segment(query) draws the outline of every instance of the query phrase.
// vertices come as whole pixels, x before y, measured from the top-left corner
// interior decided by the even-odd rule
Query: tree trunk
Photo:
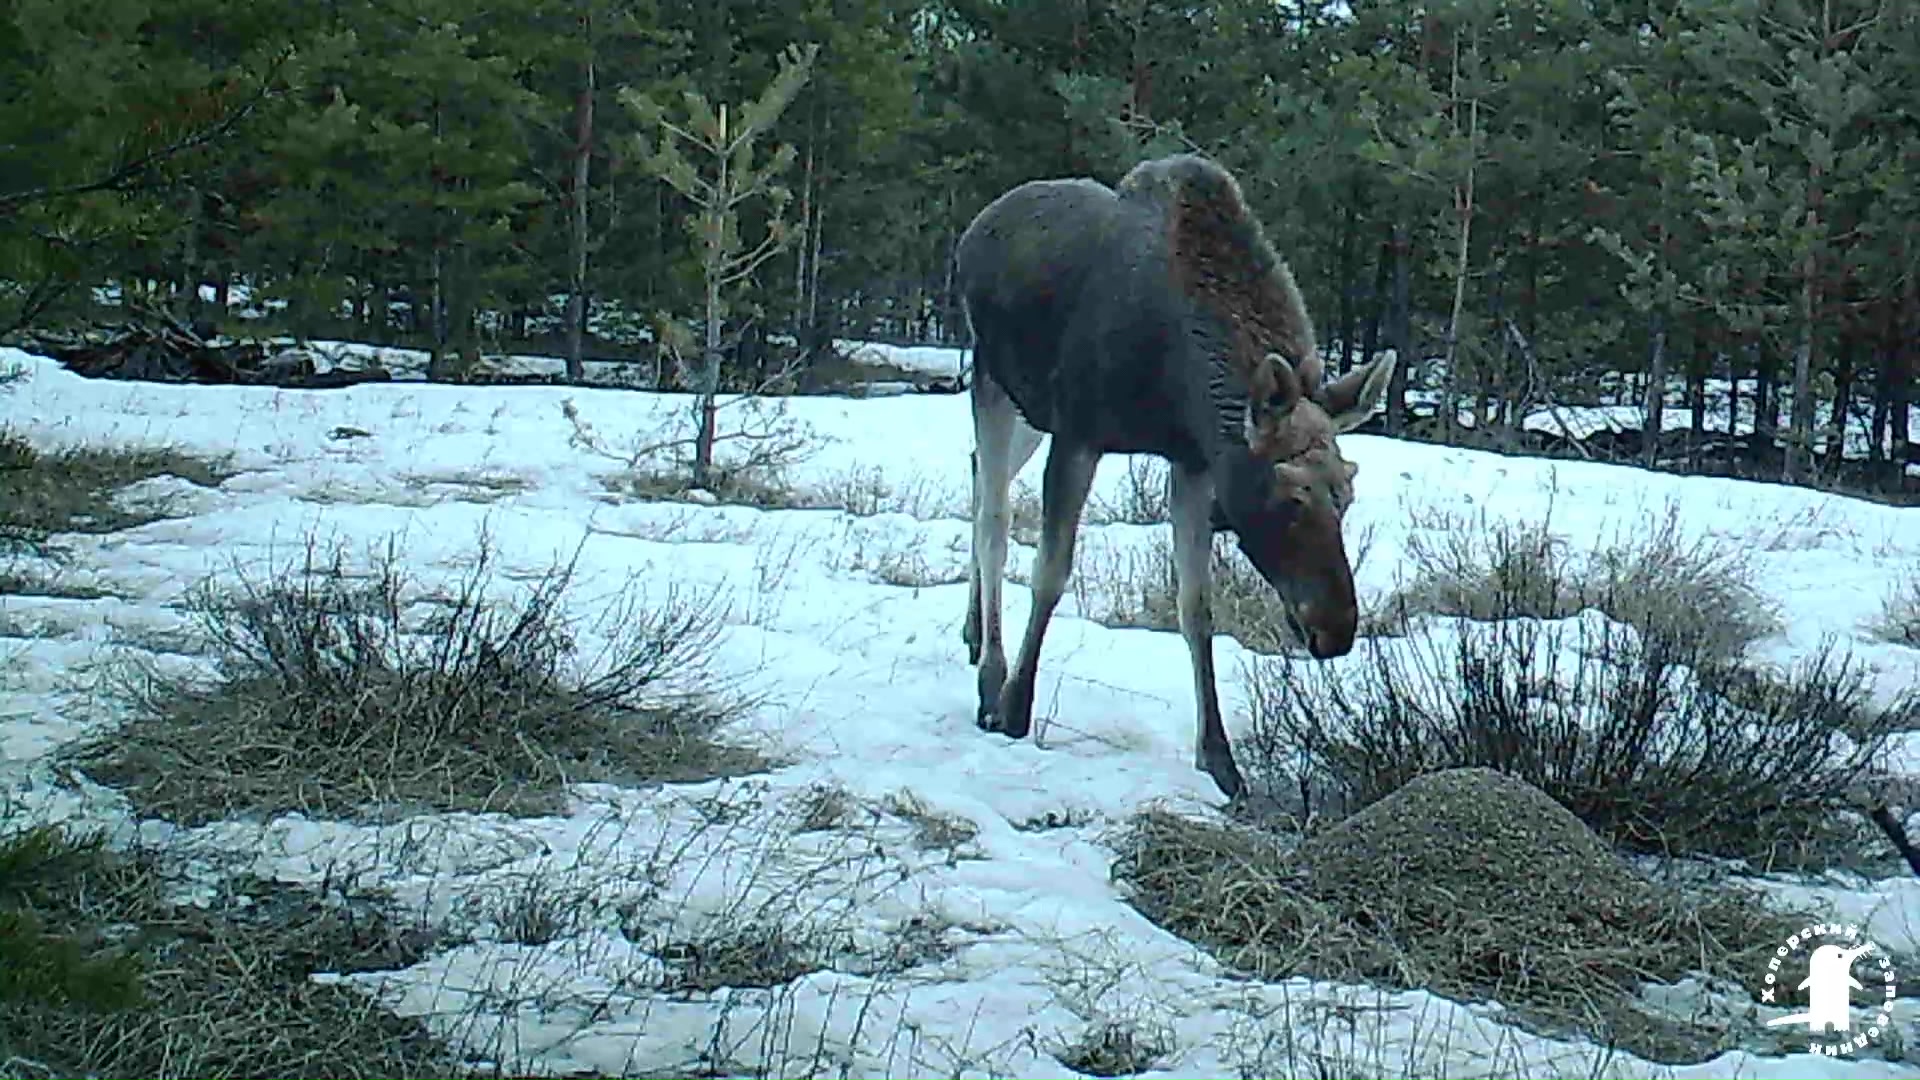
[[[376,279],[371,284],[371,292],[369,304],[370,337],[374,343],[384,345],[388,343],[391,331],[390,316],[391,291],[385,283]]]
[[[430,381],[442,381],[447,375],[446,351],[448,340],[447,311],[445,291],[445,212],[441,206],[435,205],[428,210],[434,224],[430,266],[430,314],[432,342],[429,355],[428,376]],[[436,100],[433,110],[433,133],[437,144],[441,134],[441,110]],[[439,191],[440,181],[436,179],[433,186],[436,196]]]
[[[694,487],[711,491],[713,454],[717,423],[717,393],[721,369],[721,323],[720,276],[717,267],[707,277],[705,301],[705,329],[700,384],[696,402],[697,428],[692,482]]]
[[[1454,295],[1446,334],[1443,384],[1439,406],[1439,428],[1444,442],[1451,443],[1458,418],[1458,342],[1465,298],[1469,264],[1472,219],[1475,211],[1475,181],[1476,177],[1478,98],[1469,102],[1469,119],[1467,131],[1468,159],[1464,181],[1455,187],[1454,198],[1458,224],[1455,265]],[[1453,93],[1456,106],[1459,80],[1458,48],[1454,49]]]
[[[1814,236],[1802,256],[1800,268],[1799,339],[1795,348],[1791,393],[1790,432],[1784,479],[1790,483],[1804,483],[1810,478],[1812,457],[1812,434],[1814,405],[1811,382],[1818,337],[1815,321],[1820,305],[1818,214],[1821,175],[1818,166],[1810,168],[1805,220],[1809,233]]]
[[[721,373],[722,321],[723,313],[721,287],[726,270],[724,249],[722,243],[734,190],[731,175],[731,153],[724,152],[717,155],[717,180],[710,194],[713,201],[706,209],[709,219],[706,223],[703,262],[705,285],[705,318],[701,378],[696,400],[696,435],[692,482],[695,487],[711,492],[713,456],[717,423],[717,394]],[[718,146],[729,147],[728,109],[723,103],[718,110]]]
[[[1755,380],[1754,398],[1756,415],[1754,425],[1757,442],[1770,448],[1778,433],[1778,408],[1776,388],[1777,380],[1772,359],[1758,333],[1748,344]]]
[[[1920,326],[1914,326],[1904,335],[1899,336],[1889,353],[1886,371],[1889,447],[1889,459],[1894,465],[1892,475],[1898,485],[1905,465],[1913,459],[1910,426],[1910,411],[1913,400],[1913,380],[1916,373],[1915,368],[1912,335],[1920,332]],[[1920,303],[1920,285],[1909,286],[1907,303],[1909,308]]]
[[[596,70],[591,9],[580,16],[586,38],[580,85],[576,94],[570,208],[571,212],[566,370],[567,381],[577,384],[584,380],[584,336],[586,320],[586,296],[589,261],[589,226],[590,168],[594,137],[594,111],[596,88]]]
[[[475,322],[477,313],[478,289],[471,245],[456,240],[446,291],[447,295],[449,340],[456,358],[452,373],[457,378],[464,378],[477,367],[478,353]]]
[[[1404,427],[1410,369],[1415,360],[1411,318],[1410,280],[1411,276],[1412,246],[1410,232],[1404,224],[1397,223],[1393,226],[1392,245],[1394,261],[1393,300],[1393,341],[1397,362],[1390,378],[1387,408],[1387,429],[1390,434],[1400,434]]]
[[[815,347],[830,351],[832,347],[831,334],[820,336],[819,314],[821,257],[824,229],[823,225],[825,200],[816,193],[813,211],[813,223],[808,232],[809,251],[808,260],[807,304],[806,313],[807,323],[816,337]]]
[[[1868,450],[1868,460],[1877,476],[1877,466],[1885,460],[1890,414],[1891,385],[1889,379],[1893,372],[1893,355],[1898,346],[1897,335],[1899,328],[1895,302],[1889,297],[1877,304],[1879,319],[1873,347],[1873,398]]]
[[[1843,465],[1851,400],[1854,389],[1856,336],[1850,332],[1843,332],[1836,351],[1834,373],[1835,391],[1828,423],[1830,430],[1824,449],[1825,467],[1830,474],[1837,474]]]
[[[180,295],[178,315],[190,325],[200,315],[201,303],[199,294],[200,270],[199,242],[203,212],[203,198],[201,192],[193,191],[187,196],[187,212],[182,242],[181,263],[178,271]]]
[[[827,162],[819,162],[813,177],[813,222],[808,230],[807,243],[809,248],[807,276],[807,322],[817,335],[819,331],[820,280],[824,230],[824,215],[826,200],[824,191]],[[822,139],[830,138],[833,125],[831,114],[822,121]],[[818,347],[831,350],[831,334],[825,340],[818,342]]]
[[[1387,296],[1391,270],[1393,265],[1392,252],[1391,229],[1387,240],[1377,245],[1374,274],[1367,297],[1367,319],[1361,358],[1363,362],[1370,362],[1379,350],[1381,325],[1387,313]]]
[[[1643,426],[1642,464],[1650,469],[1657,465],[1659,448],[1664,430],[1664,413],[1667,382],[1667,364],[1666,357],[1667,329],[1663,313],[1657,309],[1650,314],[1650,347],[1645,394],[1645,420]]]
[[[431,254],[430,267],[430,292],[429,315],[431,327],[431,343],[428,368],[430,381],[443,380],[447,374],[445,352],[447,345],[447,325],[444,292],[444,254],[437,238]]]
[[[1688,381],[1688,401],[1690,413],[1687,451],[1689,468],[1696,468],[1698,464],[1698,449],[1704,437],[1707,407],[1706,381],[1712,366],[1711,342],[1706,327],[1705,318],[1694,319],[1692,333],[1693,349]]]
[[[1345,208],[1339,255],[1339,292],[1338,315],[1340,328],[1341,348],[1339,371],[1343,374],[1353,370],[1355,353],[1354,270],[1355,235],[1358,229],[1356,204],[1359,198],[1360,182],[1357,173],[1351,185],[1350,196]]]
[[[793,331],[796,342],[805,343],[809,329],[807,304],[808,282],[807,268],[810,251],[810,235],[812,228],[812,197],[814,158],[813,140],[809,140],[804,156],[800,200],[800,242],[795,245]],[[810,102],[809,111],[811,115],[813,107]]]

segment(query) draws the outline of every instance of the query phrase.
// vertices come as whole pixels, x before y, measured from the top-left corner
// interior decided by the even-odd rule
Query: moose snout
[[[1288,600],[1281,605],[1286,622],[1296,641],[1304,643],[1310,655],[1317,660],[1335,659],[1350,653],[1357,636],[1357,608],[1342,608],[1319,603]]]
[[[1309,607],[1298,614],[1296,630],[1305,641],[1309,653],[1315,660],[1328,660],[1345,656],[1352,650],[1357,634],[1357,610],[1328,610]]]

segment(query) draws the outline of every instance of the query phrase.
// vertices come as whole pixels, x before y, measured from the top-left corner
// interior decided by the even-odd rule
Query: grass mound
[[[81,448],[49,452],[39,450],[18,433],[0,430],[0,545],[17,550],[40,548],[51,534],[63,532],[109,533],[166,517],[165,505],[126,506],[115,497],[129,485],[163,476],[173,476],[204,487],[217,487],[229,474],[222,464],[170,449]]]
[[[1690,650],[1722,662],[1739,658],[1750,644],[1779,630],[1778,615],[1752,583],[1755,572],[1744,551],[1728,542],[1684,535],[1677,506],[1669,506],[1663,516],[1632,534],[1575,554],[1551,532],[1550,519],[1530,524],[1442,518],[1411,534],[1405,554],[1414,573],[1385,605],[1401,621],[1431,613],[1487,621],[1514,618],[1563,618],[1592,607],[1639,630],[1644,636],[1685,642]]]
[[[1750,894],[1724,887],[1692,894],[1638,875],[1566,809],[1535,788],[1486,768],[1426,775],[1358,814],[1293,847],[1274,835],[1156,812],[1139,816],[1125,840],[1114,875],[1132,887],[1135,907],[1164,928],[1210,949],[1222,962],[1267,980],[1299,975],[1431,991],[1456,1000],[1494,1000],[1514,1011],[1517,1020],[1544,1033],[1580,1032],[1649,1059],[1673,1063],[1705,1060],[1736,1041],[1737,1025],[1674,1017],[1642,1002],[1639,988],[1647,981],[1673,983],[1695,973],[1742,984],[1765,967],[1771,949],[1804,921],[1771,912]]]
[[[1740,857],[1764,868],[1814,869],[1860,860],[1866,839],[1857,824],[1836,813],[1883,754],[1893,733],[1920,725],[1920,692],[1886,710],[1872,708],[1863,672],[1846,657],[1824,650],[1781,674],[1713,664],[1675,639],[1643,639],[1630,628],[1590,613],[1574,621],[1443,622],[1403,639],[1368,639],[1345,661],[1323,666],[1286,658],[1261,658],[1246,669],[1255,715],[1243,758],[1256,785],[1337,816],[1370,806],[1422,774],[1483,765],[1521,778],[1550,795],[1611,843],[1640,853]]]
[[[606,651],[579,664],[579,625],[565,613],[573,565],[548,570],[518,597],[497,606],[490,595],[493,556],[484,542],[454,593],[428,599],[430,614],[417,619],[404,575],[390,549],[361,581],[349,575],[339,552],[323,563],[310,546],[303,565],[268,585],[246,580],[230,595],[205,584],[193,592],[190,609],[216,651],[217,674],[210,678],[147,667],[122,683],[132,718],[125,727],[78,749],[73,756],[93,778],[124,790],[141,812],[194,824],[240,813],[375,817],[421,809],[546,813],[560,808],[567,782],[688,780],[753,771],[763,765],[753,753],[717,742],[716,730],[747,704],[705,673],[705,659],[721,625],[715,603],[676,596],[649,608],[622,594],[593,629]]]
[[[295,887],[256,884],[248,895],[224,897],[207,908],[177,907],[162,900],[162,875],[153,856],[117,856],[93,840],[43,826],[16,832],[0,843],[0,1077],[15,1078],[58,1076],[227,1077],[261,1076],[422,1077],[458,1075],[462,1064],[417,1021],[395,1017],[352,990],[313,982],[312,973],[387,969],[419,960],[426,941],[396,926],[364,902],[341,903]]]

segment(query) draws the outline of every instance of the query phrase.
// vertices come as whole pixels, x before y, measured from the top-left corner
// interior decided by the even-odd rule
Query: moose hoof
[[[1229,760],[1225,762],[1210,762],[1202,765],[1203,770],[1210,775],[1223,795],[1231,801],[1237,799],[1244,791],[1244,783],[1240,773],[1233,761]]]
[[[967,647],[969,665],[975,667],[979,665],[982,652],[981,644],[977,641],[970,639],[964,639]]]
[[[991,732],[997,732],[1001,730],[996,705],[982,705],[977,712],[976,723],[981,730]]]
[[[1011,681],[1001,695],[996,712],[994,730],[1012,739],[1018,740],[1027,737],[1031,726],[1031,689]]]

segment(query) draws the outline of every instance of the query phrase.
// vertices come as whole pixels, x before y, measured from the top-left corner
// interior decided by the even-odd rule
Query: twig
[[[1551,393],[1542,390],[1541,395],[1550,413],[1583,459],[1591,461],[1593,456],[1582,440],[1572,429]],[[1529,381],[1531,389],[1533,382],[1532,373],[1537,370],[1538,362],[1531,345],[1509,317],[1503,320],[1508,334],[1527,362],[1530,375]]]

